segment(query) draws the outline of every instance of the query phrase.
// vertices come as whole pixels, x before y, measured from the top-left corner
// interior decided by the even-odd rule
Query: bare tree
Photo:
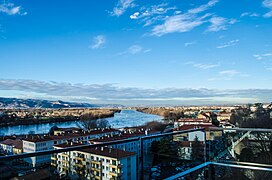
[[[99,119],[95,120],[82,120],[77,123],[77,126],[82,129],[87,130],[91,130],[99,128],[105,128],[110,127],[110,125],[107,119]]]

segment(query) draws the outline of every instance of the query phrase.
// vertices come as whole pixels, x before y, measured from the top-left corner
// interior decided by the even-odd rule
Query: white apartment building
[[[119,131],[115,129],[100,129],[102,130],[97,130],[73,133],[67,133],[56,135],[51,136],[49,135],[34,135],[36,136],[28,135],[23,141],[23,152],[26,153],[36,152],[40,151],[49,150],[53,149],[53,146],[58,144],[62,144],[68,142],[80,142],[86,144],[87,144],[89,140],[97,138],[102,136],[109,135],[113,135],[119,133]],[[46,155],[42,156],[34,157],[24,159],[29,166],[34,167],[41,166],[45,164],[49,164],[50,162],[51,155]]]
[[[178,120],[174,122],[174,128],[177,128],[184,125],[204,125],[208,124],[206,125],[210,124],[209,120],[205,119],[195,118],[196,119],[192,118],[185,118],[181,119],[178,119]]]
[[[136,130],[138,131],[130,132],[132,131],[127,131],[121,134],[111,136],[107,136],[101,137],[97,139],[94,139],[89,142],[92,144],[98,144],[106,142],[110,142],[115,141],[122,140],[130,138],[141,137],[148,135],[154,135],[162,133],[160,131],[146,130]],[[110,145],[109,147],[120,149],[125,151],[134,152],[136,153],[138,157],[140,156],[141,152],[141,148],[140,141],[133,141],[129,142],[126,142],[118,144]],[[148,152],[151,146],[152,142],[156,140],[158,141],[162,138],[155,137],[153,138],[143,140],[143,150],[145,153]]]
[[[76,178],[97,179],[104,180],[121,179],[128,180],[137,180],[136,163],[136,154],[132,152],[129,152],[118,149],[103,147],[99,148],[85,148],[80,150],[69,152],[55,154],[52,158],[51,165],[55,167],[60,175],[64,174],[69,175]],[[54,146],[55,149],[59,149],[74,146],[78,146],[82,144],[74,143],[72,144],[63,144]]]
[[[7,155],[10,155],[22,153],[22,141],[18,139],[15,140],[11,139],[7,139],[3,141],[0,144],[0,151],[3,151],[1,152]]]

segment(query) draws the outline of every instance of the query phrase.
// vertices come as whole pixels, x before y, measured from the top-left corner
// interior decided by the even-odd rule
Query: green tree
[[[238,159],[242,162],[253,162],[254,160],[254,156],[253,152],[251,148],[243,148],[239,156],[238,155]]]
[[[195,138],[193,142],[192,143],[192,152],[191,156],[193,160],[202,160],[204,157],[204,148],[200,141],[199,140],[198,136],[195,136]]]

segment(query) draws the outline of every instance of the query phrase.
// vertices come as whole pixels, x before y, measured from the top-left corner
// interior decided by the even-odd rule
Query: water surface
[[[115,117],[106,118],[109,122],[111,126],[111,127],[116,128],[128,127],[133,126],[137,126],[142,125],[148,122],[156,120],[161,120],[164,118],[163,117],[155,115],[138,112],[134,110],[123,110],[119,113],[115,113]],[[1,127],[0,130],[0,135],[7,135],[18,134],[16,135],[23,134],[27,134],[32,131],[32,132],[37,133],[48,133],[51,127],[55,125],[59,127],[65,128],[66,127],[78,127],[78,122],[76,121],[70,121],[68,122],[64,122],[48,123],[44,124],[28,125],[21,125],[6,127]]]

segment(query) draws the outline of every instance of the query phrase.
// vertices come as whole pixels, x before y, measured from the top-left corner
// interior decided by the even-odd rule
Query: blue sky
[[[255,102],[259,101],[270,102],[272,95],[271,75],[272,71],[272,0],[238,0],[234,2],[225,0],[175,0],[163,1],[153,0],[145,1],[135,0],[93,1],[51,0],[44,1],[24,0],[0,1],[0,96],[11,97],[57,99],[98,103],[116,103],[128,105],[147,104],[223,104]]]

